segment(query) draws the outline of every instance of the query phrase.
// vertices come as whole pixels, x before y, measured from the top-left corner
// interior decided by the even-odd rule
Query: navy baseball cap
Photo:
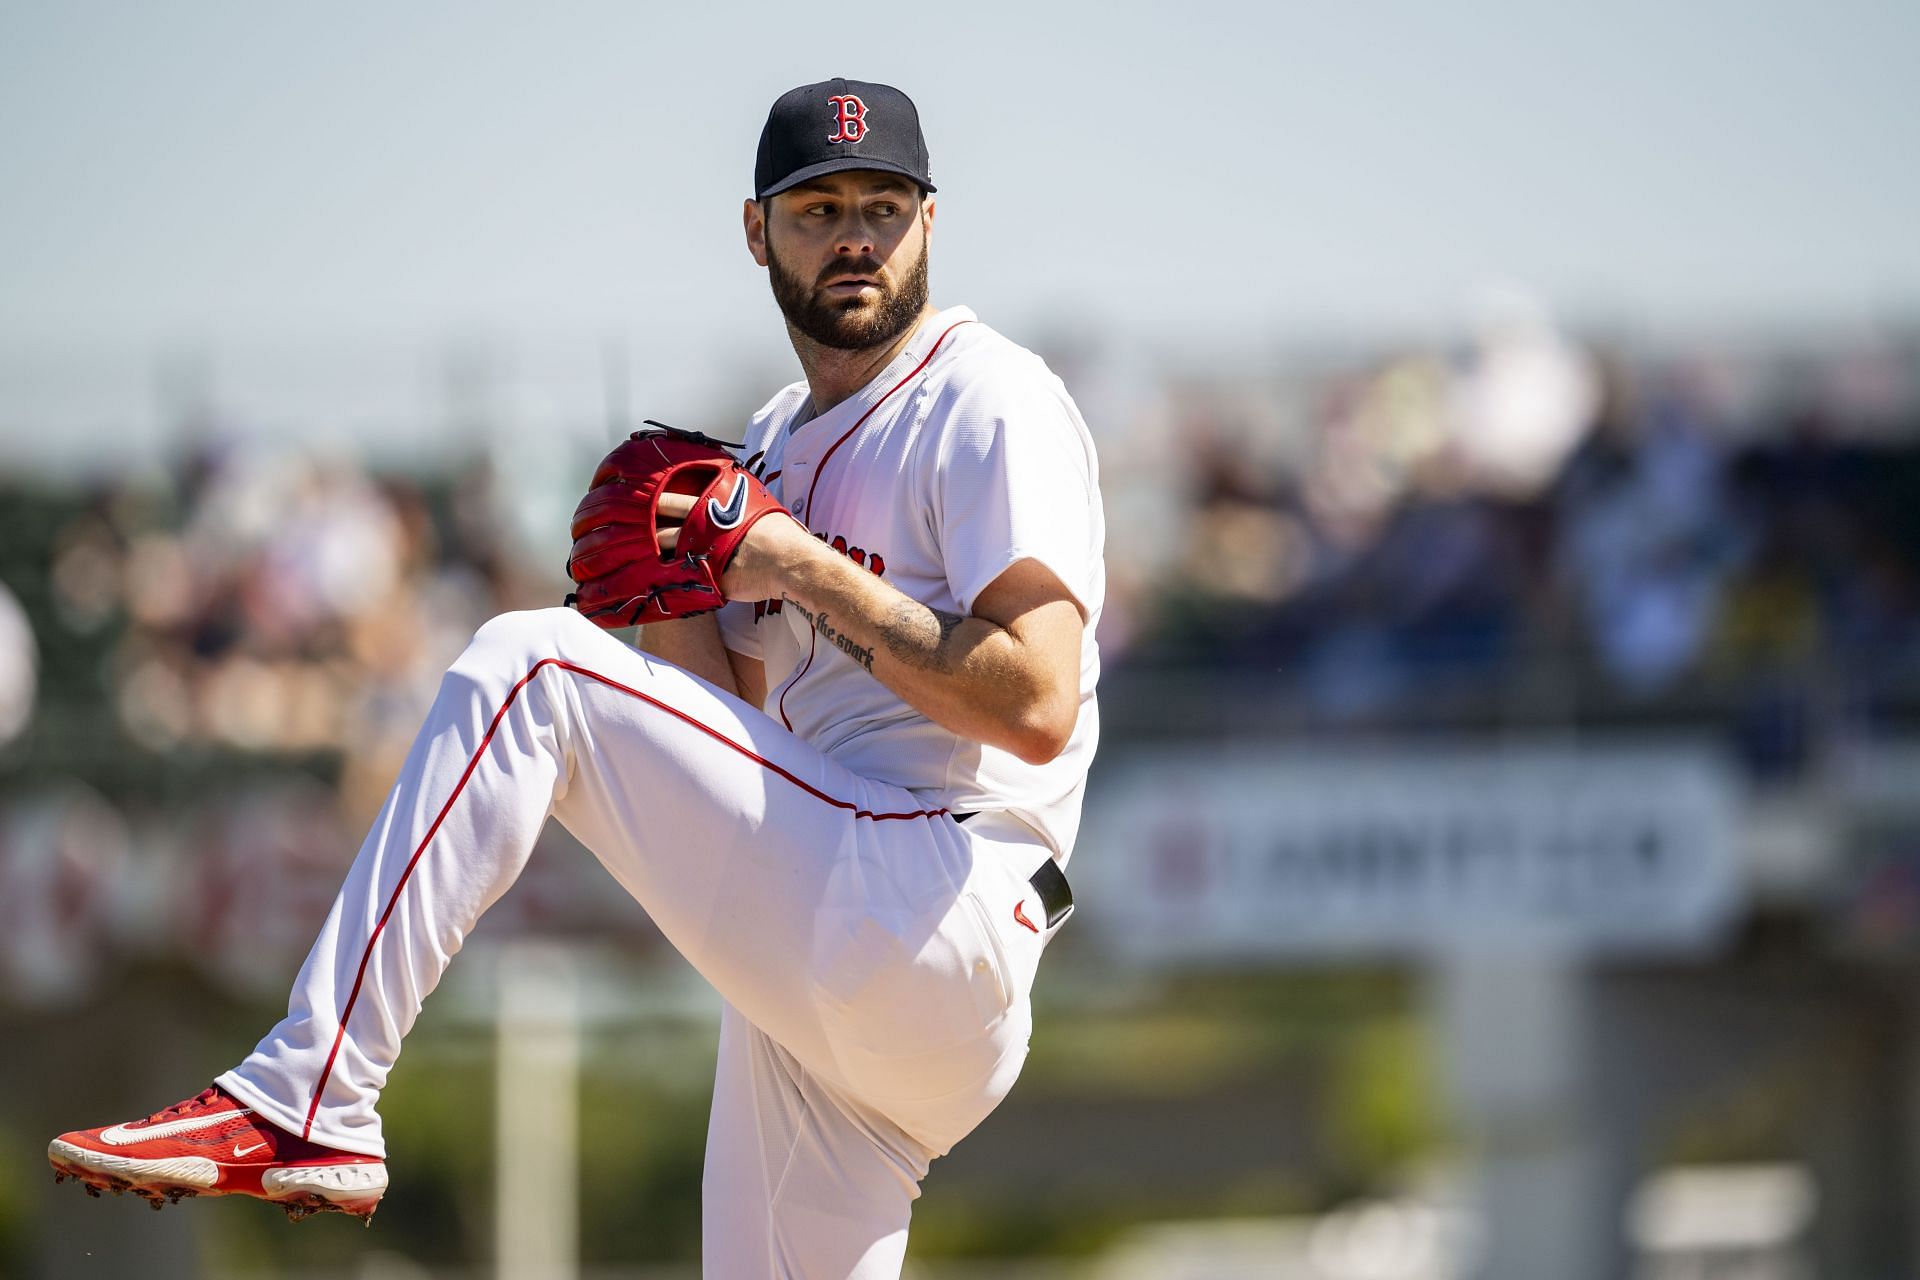
[[[906,93],[887,85],[838,78],[789,90],[774,103],[759,140],[754,175],[755,199],[764,199],[800,183],[834,172],[858,169],[887,171],[909,177],[930,194],[933,190],[927,149],[915,106]]]

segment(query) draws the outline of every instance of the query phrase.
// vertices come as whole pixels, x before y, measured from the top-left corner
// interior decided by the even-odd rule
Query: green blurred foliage
[[[699,1256],[700,1188],[714,1051],[711,1029],[664,1026],[643,1039],[631,1033],[598,1042],[581,1083],[581,1253],[587,1265],[616,1265],[641,1260],[693,1260]],[[671,1069],[648,1074],[644,1066],[666,1055],[674,1059]]]
[[[11,1276],[26,1273],[33,1235],[30,1208],[36,1192],[26,1185],[27,1176],[40,1176],[40,1169],[18,1166],[10,1161],[0,1161],[0,1276]],[[0,1151],[32,1150],[36,1144],[31,1136],[24,1136],[11,1127],[0,1126]]]
[[[1305,1214],[1396,1186],[1409,1164],[1432,1154],[1443,1138],[1430,1054],[1408,977],[1391,969],[1264,974],[1220,971],[1151,979],[1078,966],[1045,986],[1028,1066],[1003,1107],[945,1161],[936,1162],[915,1212],[911,1253],[918,1258],[1092,1255],[1145,1221]]]
[[[1443,1143],[1443,1133],[1434,1085],[1435,1076],[1428,1030],[1418,1018],[1405,1013],[1372,1020],[1350,1031],[1337,1051],[1327,1120],[1330,1145],[1357,1181],[1377,1185],[1378,1179],[1435,1152]]]

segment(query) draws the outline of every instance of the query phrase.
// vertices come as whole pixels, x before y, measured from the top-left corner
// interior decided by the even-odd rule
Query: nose
[[[837,232],[835,250],[839,256],[866,256],[875,253],[876,239],[864,216],[858,211],[850,211]]]

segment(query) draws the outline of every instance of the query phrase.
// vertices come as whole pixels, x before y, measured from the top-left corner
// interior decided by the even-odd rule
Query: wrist
[[[821,548],[821,544],[789,512],[770,513],[755,523],[737,549],[723,576],[722,587],[729,599],[774,599],[788,593],[790,583],[800,576],[805,565]]]
[[[785,550],[773,588],[775,594],[811,611],[816,608],[833,573],[846,562],[824,542],[795,521],[793,525],[794,540]]]

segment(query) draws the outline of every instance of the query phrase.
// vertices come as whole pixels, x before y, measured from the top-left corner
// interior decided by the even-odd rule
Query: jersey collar
[[[843,427],[857,420],[898,384],[906,375],[923,361],[934,343],[958,322],[978,320],[970,308],[963,306],[945,308],[925,318],[896,357],[857,392],[825,413],[810,417],[811,401],[805,402],[789,429],[790,434],[810,432],[821,424],[838,424]]]

